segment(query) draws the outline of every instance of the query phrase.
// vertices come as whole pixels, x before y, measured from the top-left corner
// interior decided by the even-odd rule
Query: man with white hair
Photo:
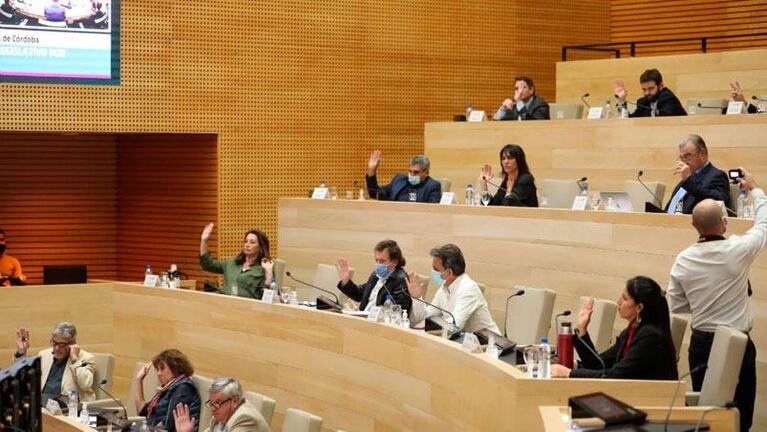
[[[94,385],[95,359],[93,355],[81,349],[77,343],[77,330],[74,324],[67,322],[61,322],[53,328],[50,340],[51,348],[40,351],[42,375],[41,380],[42,394],[54,396],[62,394],[67,395],[73,390],[77,390],[80,401],[90,401],[95,399]],[[28,330],[22,328],[17,331],[17,349],[14,357],[18,359],[25,357],[30,346],[30,334]]]
[[[238,380],[231,378],[217,378],[210,386],[206,403],[210,407],[212,419],[210,424],[204,432],[271,432],[270,427],[258,409],[243,397],[242,388]],[[197,430],[196,425],[197,419],[190,417],[188,405],[178,404],[174,410],[174,419],[177,432],[193,432]]]

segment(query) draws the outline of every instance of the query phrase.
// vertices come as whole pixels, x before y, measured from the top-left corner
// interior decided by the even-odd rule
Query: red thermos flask
[[[562,322],[559,329],[558,334],[557,354],[558,358],[558,363],[572,370],[574,361],[573,340],[572,324],[569,322]]]

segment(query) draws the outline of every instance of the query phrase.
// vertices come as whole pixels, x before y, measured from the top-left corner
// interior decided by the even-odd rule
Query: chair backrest
[[[145,402],[151,400],[160,384],[159,379],[154,368],[150,368],[143,382],[143,394]],[[129,417],[137,416],[141,407],[136,407],[134,402],[136,394],[138,390],[136,384],[135,379],[130,379],[129,395],[128,400],[124,403]],[[145,362],[137,362],[131,377],[135,377],[138,373],[140,369],[144,366]]]
[[[624,183],[624,189],[629,195],[635,212],[643,212],[645,207],[645,202],[651,202],[656,206],[662,208],[666,186],[664,183],[655,181],[648,182],[644,182],[646,186],[651,190],[649,192],[639,181],[633,180],[626,180]]]
[[[708,361],[698,404],[700,406],[722,406],[726,403],[733,400],[744,355],[748,338],[744,333],[726,326],[719,326],[716,330]]]
[[[550,117],[552,120],[565,119],[580,119],[583,114],[584,108],[583,104],[577,103],[549,103],[550,111]]]
[[[530,344],[539,343],[542,337],[546,337],[550,328],[552,315],[556,294],[554,290],[515,286],[515,291],[522,287],[525,291],[524,295],[515,297],[509,300],[506,318],[506,332],[509,339],[519,344]]]
[[[689,115],[722,115],[722,111],[728,104],[728,100],[723,98],[691,98],[687,100],[687,111]]]
[[[450,192],[451,188],[452,182],[450,179],[446,178],[435,178],[433,179],[440,183],[442,192]]]
[[[580,190],[577,183],[574,179],[544,179],[542,183],[542,188],[541,197],[545,196],[548,202],[548,208],[571,208],[575,197],[580,193]]]
[[[245,391],[244,394],[246,400],[256,407],[270,426],[271,424],[276,404],[275,400],[262,394],[251,391]]]
[[[598,352],[606,350],[610,345],[613,333],[613,329],[617,312],[617,303],[610,300],[595,298],[592,313],[591,320],[587,328],[588,333]],[[579,312],[588,298],[584,296],[579,298]]]
[[[730,195],[730,199],[729,203],[725,203],[728,207],[737,213],[738,209],[738,199],[740,191],[740,187],[739,184],[735,184],[729,183]]]
[[[498,186],[495,185],[501,185],[503,182],[503,178],[501,178],[493,177],[487,184],[487,189],[490,194],[494,196],[496,194],[498,190]],[[481,176],[478,176],[476,184],[479,185],[483,181]]]
[[[91,353],[94,357],[94,370],[95,368],[93,387],[97,400],[102,399],[111,398],[99,388],[99,383],[106,379],[106,383],[102,387],[111,393],[112,385],[113,381],[114,355],[107,353]]]
[[[286,268],[286,261],[278,258],[274,258],[273,261],[273,274],[276,281],[277,287],[282,287],[283,285]]]
[[[336,269],[335,265],[323,264],[319,263],[317,266],[313,281],[313,285],[326,289],[334,293],[339,297],[341,304],[343,304],[349,299],[336,287],[339,281],[337,269]],[[312,289],[313,292],[312,297],[316,297],[320,295],[328,295],[318,290]],[[350,278],[354,278],[354,269],[350,267]]]
[[[200,416],[198,424],[203,431],[211,423],[211,411],[209,406],[203,402],[208,399],[208,391],[212,383],[212,379],[196,374],[191,377],[191,380],[196,388],[201,401]]]
[[[322,423],[322,418],[307,412],[293,408],[288,408],[286,411],[283,423],[282,432],[320,432]]]
[[[689,317],[685,315],[675,314],[671,314],[670,319],[670,325],[671,335],[676,354],[676,358],[677,362],[679,361],[680,353],[684,337],[689,321]]]

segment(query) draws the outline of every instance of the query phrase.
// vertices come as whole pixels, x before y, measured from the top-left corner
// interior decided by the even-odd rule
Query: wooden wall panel
[[[114,242],[116,231],[116,144],[114,135],[40,134],[18,134],[0,133],[3,166],[0,172],[0,184],[2,200],[0,207],[0,227],[5,230],[8,241],[8,254],[19,259],[30,284],[42,284],[43,265],[87,264],[90,278],[111,279],[115,278],[116,248]]]
[[[610,42],[620,42],[692,38],[707,36],[733,36],[745,34],[764,33],[767,28],[767,2],[759,0],[670,0],[661,2],[648,0],[610,0]],[[637,49],[637,55],[650,55],[692,52],[700,52],[700,42],[677,42],[677,43],[641,45]],[[722,40],[712,40],[708,42],[708,52],[767,46],[767,36]],[[622,55],[629,55],[628,49],[622,49]]]
[[[240,250],[243,231],[253,226],[262,228],[276,241],[276,198],[282,196],[304,196],[321,178],[344,189],[362,181],[370,150],[383,148],[385,158],[379,174],[385,178],[405,169],[409,156],[423,152],[423,122],[448,119],[464,110],[467,102],[491,111],[511,92],[514,75],[527,74],[535,77],[540,94],[550,99],[554,97],[554,65],[562,45],[600,42],[609,38],[608,11],[603,0],[517,2],[365,1],[335,0],[326,2],[269,0],[256,3],[243,0],[220,3],[199,1],[157,3],[149,0],[122,1],[122,83],[119,87],[54,85],[0,84],[3,116],[0,130],[130,133],[216,133],[219,138],[219,237],[224,257]]]
[[[143,279],[144,266],[151,264],[156,274],[167,270],[173,262],[191,279],[198,280],[198,286],[205,278],[212,279],[216,277],[201,270],[199,264],[199,246],[201,229],[209,222],[217,223],[217,148],[215,135],[159,135],[123,135],[118,138],[117,167],[118,218],[117,225],[117,276],[118,280],[137,281]],[[209,244],[215,256],[217,242],[215,236]]]

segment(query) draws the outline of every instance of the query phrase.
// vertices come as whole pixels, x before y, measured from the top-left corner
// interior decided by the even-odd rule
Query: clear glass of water
[[[280,299],[282,303],[287,304],[289,303],[291,291],[289,287],[285,286],[280,286],[279,289]]]
[[[481,202],[483,206],[488,206],[489,203],[492,197],[490,192],[489,191],[485,191],[481,193],[480,198]]]
[[[531,378],[536,378],[539,364],[541,357],[541,351],[539,347],[531,345],[525,348],[523,352],[523,358],[527,367],[528,377]]]
[[[352,190],[351,189],[347,189],[345,193],[345,196],[347,200],[353,200],[354,198],[354,194]]]
[[[334,186],[330,188],[330,197],[332,200],[336,200],[338,197],[338,188]]]

